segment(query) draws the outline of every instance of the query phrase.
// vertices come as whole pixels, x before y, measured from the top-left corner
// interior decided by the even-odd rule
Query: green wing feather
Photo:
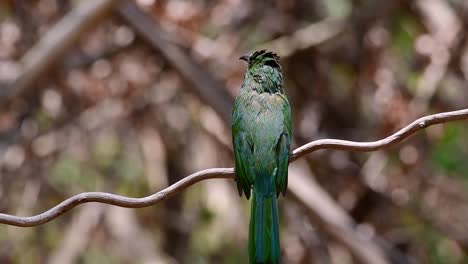
[[[232,127],[233,141],[235,161],[236,177],[237,187],[240,195],[242,196],[242,192],[244,192],[248,200],[251,194],[251,187],[253,183],[254,179],[253,162],[254,160],[252,150],[248,141],[247,136],[242,126],[241,121],[244,117],[239,109],[239,100],[236,100],[234,105]]]
[[[239,99],[234,103],[232,127],[233,140],[236,168],[236,180],[239,194],[245,193],[246,197],[250,199],[251,189],[255,179],[254,164],[255,159],[253,151],[253,143],[249,141],[249,134],[245,130],[245,123],[249,121],[254,123],[254,120],[245,120],[252,116],[248,116],[244,111],[239,111]],[[292,127],[291,112],[288,100],[283,94],[278,93],[273,103],[277,106],[279,111],[275,113],[272,118],[279,118],[278,122],[283,123],[279,131],[275,129],[268,130],[264,137],[269,133],[274,132],[277,138],[276,147],[276,172],[275,187],[277,194],[281,193],[285,194],[287,188],[289,156],[290,156],[291,133]]]
[[[288,169],[290,153],[291,136],[292,124],[291,115],[291,111],[289,103],[286,97],[282,93],[279,98],[280,103],[282,108],[283,118],[283,131],[279,137],[277,144],[277,166],[276,185],[277,195],[281,192],[285,195],[287,187],[288,177]]]

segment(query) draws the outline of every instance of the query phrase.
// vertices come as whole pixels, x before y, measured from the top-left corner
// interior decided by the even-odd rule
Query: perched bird
[[[277,198],[281,192],[285,194],[287,187],[292,123],[290,105],[284,92],[282,72],[278,56],[274,53],[263,50],[239,58],[249,63],[239,95],[236,97],[232,114],[232,134],[234,150],[237,187],[240,195],[244,193],[248,200],[252,192],[251,215],[249,230],[249,255],[250,263],[276,264],[280,262],[280,251]]]

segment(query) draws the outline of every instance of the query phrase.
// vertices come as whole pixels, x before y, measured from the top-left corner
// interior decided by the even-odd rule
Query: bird
[[[239,195],[245,194],[248,200],[252,195],[248,245],[249,253],[249,264],[275,264],[280,263],[280,250],[278,208],[277,199],[281,193],[285,196],[288,179],[288,169],[292,131],[291,108],[284,89],[282,71],[277,54],[265,50],[261,50],[238,58],[248,63],[243,82],[238,95],[235,100],[232,112],[232,135],[236,175],[235,179]]]

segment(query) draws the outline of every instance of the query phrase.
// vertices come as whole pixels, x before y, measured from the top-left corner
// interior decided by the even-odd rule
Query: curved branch
[[[401,129],[395,133],[381,140],[370,142],[359,142],[334,139],[322,139],[310,142],[294,150],[289,161],[292,162],[305,155],[320,149],[328,149],[352,151],[367,152],[374,151],[395,145],[408,137],[418,131],[433,125],[459,120],[468,119],[468,109],[464,109],[456,111],[446,112],[426,116],[418,119],[407,126]]]
[[[0,223],[22,227],[30,227],[39,225],[50,221],[56,218],[80,204],[91,202],[95,202],[109,204],[122,207],[131,208],[138,208],[147,207],[166,200],[176,194],[188,187],[200,181],[208,179],[225,178],[234,178],[234,168],[211,168],[194,173],[186,177],[164,189],[158,192],[148,196],[140,198],[134,198],[103,192],[86,192],[70,197],[59,204],[40,214],[33,216],[25,217],[6,214],[0,214]]]
[[[138,208],[150,206],[166,200],[176,194],[188,187],[203,180],[219,178],[234,178],[235,174],[233,168],[211,168],[194,173],[186,177],[174,184],[152,195],[140,198],[134,198],[101,192],[86,192],[70,197],[54,207],[38,215],[26,217],[7,214],[0,214],[0,223],[22,227],[27,227],[36,226],[50,221],[56,218],[80,204],[91,202],[98,202],[122,207],[133,208]],[[369,151],[373,151],[394,145],[409,137],[416,132],[432,125],[464,119],[468,119],[468,109],[441,113],[423,117],[418,119],[390,136],[380,140],[372,142],[360,142],[332,139],[323,139],[314,141],[304,145],[294,150],[291,155],[290,162],[294,162],[301,157],[314,151],[321,149],[329,149],[355,151],[365,152]]]

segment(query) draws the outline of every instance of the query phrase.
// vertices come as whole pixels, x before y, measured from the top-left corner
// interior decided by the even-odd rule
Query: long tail
[[[251,208],[251,216],[249,228],[249,258],[251,264],[278,264],[280,261],[280,245],[279,241],[278,218],[277,196],[275,194],[265,195],[261,193],[256,193],[254,190]]]

